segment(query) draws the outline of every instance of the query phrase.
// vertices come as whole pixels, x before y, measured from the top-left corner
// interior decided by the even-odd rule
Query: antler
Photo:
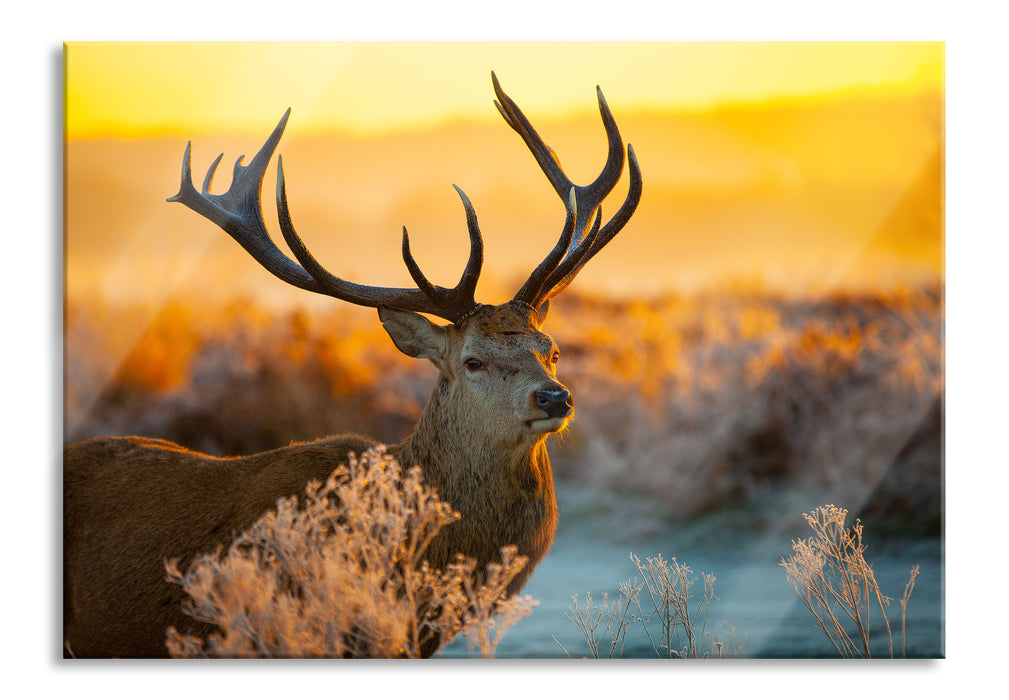
[[[279,221],[284,238],[299,262],[292,260],[275,245],[264,224],[261,205],[261,190],[266,168],[281,138],[290,114],[288,109],[266,142],[248,165],[242,165],[243,155],[236,162],[231,187],[223,195],[210,194],[210,184],[223,155],[219,155],[209,168],[200,193],[193,187],[190,164],[191,143],[187,145],[183,161],[180,192],[166,201],[181,203],[213,222],[234,238],[249,254],[271,273],[291,285],[313,292],[327,295],[359,305],[373,307],[381,305],[432,314],[455,323],[476,306],[474,295],[483,260],[483,244],[474,209],[462,189],[455,187],[465,208],[470,239],[470,256],[458,284],[450,289],[430,284],[411,255],[407,230],[403,228],[402,256],[417,289],[378,287],[358,284],[341,279],[325,269],[308,250],[294,228],[288,207],[282,161],[278,155],[276,195]]]
[[[577,186],[566,176],[554,151],[547,146],[515,103],[503,91],[496,76],[492,71],[492,79],[497,99],[495,104],[507,123],[521,136],[558,194],[565,201],[568,218],[559,241],[514,297],[536,307],[568,286],[583,266],[621,230],[635,210],[640,199],[642,186],[640,169],[633,148],[627,144],[630,179],[629,189],[625,201],[614,216],[601,228],[601,203],[620,179],[624,162],[624,146],[616,124],[599,86],[597,92],[601,117],[606,130],[609,148],[607,159],[601,174],[587,186]],[[594,218],[591,230],[588,223]]]
[[[235,162],[233,181],[227,192],[219,195],[210,193],[211,182],[224,154],[218,156],[208,170],[200,193],[193,187],[190,164],[191,144],[187,144],[183,162],[180,192],[167,201],[180,202],[222,228],[268,271],[293,286],[367,307],[385,306],[428,313],[457,323],[478,306],[474,297],[483,259],[483,243],[473,206],[460,188],[455,186],[465,209],[470,240],[470,255],[458,284],[451,289],[434,285],[425,277],[411,254],[407,229],[403,228],[402,257],[417,287],[413,289],[368,286],[347,281],[327,271],[308,250],[293,226],[288,206],[282,160],[278,155],[276,198],[281,231],[297,262],[282,252],[271,239],[262,217],[261,190],[266,168],[282,136],[291,112],[289,108],[249,165],[242,165],[243,155]],[[565,175],[553,150],[545,144],[516,104],[502,90],[496,75],[492,73],[497,108],[510,126],[520,134],[565,205],[567,217],[560,239],[513,298],[536,307],[568,286],[583,266],[621,230],[637,207],[641,194],[641,174],[633,148],[627,144],[630,184],[624,203],[605,226],[601,226],[601,203],[623,175],[624,144],[601,90],[597,87],[598,102],[609,145],[608,157],[600,175],[589,185],[577,186]]]

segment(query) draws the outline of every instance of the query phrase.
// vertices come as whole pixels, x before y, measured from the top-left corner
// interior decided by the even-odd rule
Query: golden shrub
[[[338,467],[324,484],[310,483],[300,504],[296,497],[279,500],[276,508],[233,542],[227,552],[200,556],[185,574],[174,561],[166,564],[168,577],[187,591],[186,612],[197,619],[218,626],[205,640],[170,629],[166,641],[172,657],[243,657],[319,658],[326,657],[414,658],[440,652],[455,635],[464,634],[483,656],[492,656],[501,637],[513,624],[530,613],[535,603],[530,597],[506,596],[507,585],[527,562],[512,546],[502,550],[502,560],[477,573],[475,561],[460,557],[443,572],[431,568],[423,558],[427,546],[441,528],[460,516],[423,484],[419,468],[405,470],[379,448]]]

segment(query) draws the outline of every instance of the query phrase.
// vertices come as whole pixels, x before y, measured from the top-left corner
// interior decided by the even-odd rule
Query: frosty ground
[[[781,526],[754,526],[754,513],[737,511],[712,515],[684,525],[666,527],[656,522],[646,533],[638,526],[631,530],[622,505],[603,513],[584,493],[563,488],[558,495],[562,510],[557,537],[551,550],[523,591],[540,602],[532,614],[508,631],[497,650],[496,658],[581,658],[589,654],[585,639],[565,614],[575,593],[583,603],[587,591],[598,603],[606,592],[616,599],[618,583],[639,576],[628,556],[631,551],[643,559],[658,554],[687,563],[698,577],[702,571],[716,574],[715,593],[708,620],[709,633],[721,622],[723,635],[734,629],[736,641],[742,643],[741,656],[749,658],[837,658],[836,652],[787,582],[780,561],[791,554],[791,540],[811,535],[799,512],[783,513]],[[911,566],[918,564],[921,570],[907,609],[906,657],[933,658],[944,656],[944,565],[941,539],[874,538],[866,529],[867,559],[874,567],[881,591],[895,599],[888,609],[896,658],[901,658],[900,600]],[[639,625],[628,632],[622,658],[647,659],[657,656]],[[873,654],[889,658],[883,621],[875,610],[872,621]],[[457,639],[446,651],[445,658],[464,658],[469,655],[465,639]],[[599,649],[609,649],[608,637]]]

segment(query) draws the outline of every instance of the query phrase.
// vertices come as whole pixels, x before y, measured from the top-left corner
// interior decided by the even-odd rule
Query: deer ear
[[[439,366],[447,346],[447,332],[444,327],[432,323],[423,316],[414,312],[396,309],[379,305],[378,310],[379,316],[384,328],[400,351],[409,356],[417,358],[427,358]]]

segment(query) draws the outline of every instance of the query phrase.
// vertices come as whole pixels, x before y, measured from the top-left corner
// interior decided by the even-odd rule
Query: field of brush
[[[497,656],[564,656],[554,637],[575,657],[586,653],[578,631],[563,615],[574,594],[601,596],[636,574],[627,555],[675,557],[718,578],[710,618],[734,630],[744,656],[830,656],[832,650],[785,580],[780,560],[790,554],[790,541],[810,535],[801,514],[827,502],[841,505],[863,520],[868,551],[884,593],[899,599],[911,565],[922,567],[908,611],[907,656],[943,655],[943,480],[944,294],[938,285],[908,290],[798,298],[744,287],[626,302],[588,298],[569,291],[554,301],[546,327],[562,349],[558,376],[575,394],[576,416],[567,433],[550,441],[561,512],[557,541],[526,589],[541,605],[505,637]],[[404,438],[419,415],[436,376],[433,366],[401,356],[381,330],[373,311],[337,306],[330,312],[269,310],[244,300],[222,303],[176,302],[155,309],[116,307],[70,300],[65,307],[65,443],[96,435],[137,434],[168,439],[214,455],[246,454],[335,433],[362,432],[392,444]],[[652,648],[629,637],[624,656],[649,656]],[[466,655],[465,643],[451,646],[448,655]]]

